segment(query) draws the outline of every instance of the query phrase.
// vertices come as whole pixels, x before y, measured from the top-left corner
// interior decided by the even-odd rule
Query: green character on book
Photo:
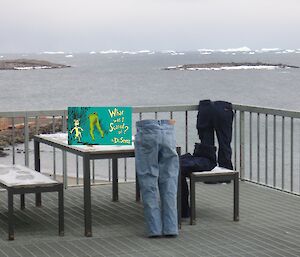
[[[100,124],[98,116],[98,113],[94,112],[95,113],[91,113],[89,116],[90,129],[90,133],[92,140],[95,140],[94,131],[94,130],[95,125],[98,130],[102,138],[104,137],[104,132],[101,127]]]
[[[79,126],[80,124],[80,119],[74,119],[74,126],[72,130],[70,131],[71,135],[75,129],[75,139],[76,139],[79,141],[77,142],[81,142],[81,136],[82,138],[81,131],[83,131],[83,129]]]

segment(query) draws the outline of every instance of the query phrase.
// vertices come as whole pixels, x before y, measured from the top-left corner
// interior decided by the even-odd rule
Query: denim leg
[[[159,201],[158,184],[159,169],[158,164],[158,149],[157,134],[154,129],[154,131],[147,131],[144,134],[142,130],[137,132],[136,136],[135,145],[136,170],[140,187],[144,208],[144,212],[146,224],[149,236],[161,235],[162,233],[161,213]]]
[[[144,209],[144,213],[148,234],[148,236],[153,236],[162,235],[162,229],[161,212],[159,204],[158,180],[158,176],[147,175],[143,175],[145,176],[138,176],[141,192]]]
[[[219,143],[218,158],[218,162],[220,167],[223,167],[229,169],[233,169],[232,160],[231,162],[232,150],[231,148],[232,132],[233,112],[231,103],[226,102],[222,101],[216,101],[214,104],[215,109],[216,113],[214,121],[216,132],[217,138]]]
[[[176,151],[175,136],[174,129],[169,129],[169,128],[162,131],[163,135],[159,150],[159,188],[161,200],[162,215],[163,227],[163,234],[168,235],[178,235],[177,200],[178,179],[179,169],[179,159]]]

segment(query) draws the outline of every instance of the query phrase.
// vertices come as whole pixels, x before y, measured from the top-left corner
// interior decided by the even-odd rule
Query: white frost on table
[[[97,151],[104,151],[125,150],[130,150],[134,148],[134,136],[132,136],[132,144],[130,145],[70,145],[70,147],[84,150],[84,151],[88,151],[92,152]],[[41,137],[45,139],[52,140],[57,142],[61,144],[68,145],[68,137],[67,133],[56,133],[54,134],[48,134],[38,135]]]
[[[19,165],[4,165],[0,164],[0,182],[10,187],[13,186],[23,186],[36,185],[55,184],[58,182],[46,176],[38,172],[26,167]]]

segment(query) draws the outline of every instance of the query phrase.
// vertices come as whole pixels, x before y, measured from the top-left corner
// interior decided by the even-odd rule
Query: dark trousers
[[[190,213],[189,202],[189,191],[188,184],[186,180],[186,177],[190,177],[190,174],[195,171],[208,171],[213,169],[216,165],[216,161],[212,158],[203,157],[195,156],[195,152],[194,151],[194,156],[189,153],[180,156],[181,180],[181,207],[182,217],[189,217]],[[215,150],[212,150],[210,155],[211,155],[215,154]]]
[[[223,101],[217,101],[213,102],[209,100],[203,100],[199,102],[199,106],[197,118],[197,127],[199,138],[203,144],[211,145],[215,145],[214,138],[214,132],[216,132],[217,139],[219,144],[218,151],[218,162],[219,166],[229,169],[234,169],[231,161],[232,151],[231,147],[232,133],[233,112],[231,103]]]

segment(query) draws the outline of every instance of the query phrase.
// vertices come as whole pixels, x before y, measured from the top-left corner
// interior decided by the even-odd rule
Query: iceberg
[[[60,51],[54,52],[48,51],[46,51],[41,54],[65,54],[65,52]]]
[[[163,50],[161,51],[160,52],[160,53],[165,54],[177,55],[181,53],[177,53],[176,51],[172,50]]]
[[[236,48],[220,49],[208,49],[204,48],[202,49],[198,49],[198,51],[202,54],[207,54],[215,52],[227,53],[238,52],[248,52],[252,51],[251,49],[245,46],[244,47]]]
[[[251,50],[251,49],[245,46],[243,47],[237,48],[221,49],[217,51],[224,52],[250,52]]]
[[[283,52],[286,53],[294,53],[296,51],[291,49],[287,49]]]
[[[138,53],[137,52],[131,51],[124,51],[121,53],[126,54],[134,55]]]
[[[100,54],[117,54],[123,52],[119,50],[115,50],[109,49],[111,50],[101,51],[100,50]]]
[[[138,51],[138,53],[150,53],[152,51],[148,50],[142,50]]]
[[[210,49],[199,49],[196,51],[203,52],[213,52],[216,50]]]
[[[259,51],[264,52],[274,52],[279,51],[282,49],[278,48],[263,48]]]
[[[90,54],[96,54],[96,52],[95,51],[91,51],[91,52],[88,53]]]
[[[67,55],[64,57],[69,58],[73,58],[75,56],[71,55]]]

